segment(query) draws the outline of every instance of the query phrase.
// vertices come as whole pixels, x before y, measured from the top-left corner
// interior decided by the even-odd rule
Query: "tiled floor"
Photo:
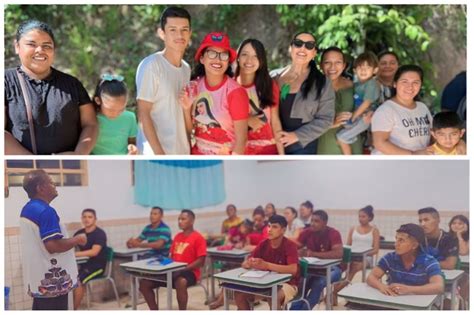
[[[188,289],[189,300],[188,305],[188,310],[208,310],[208,306],[204,304],[205,298],[204,290],[200,287],[196,286]],[[91,310],[115,310],[119,309],[115,300],[111,300],[100,303],[91,303]],[[131,305],[130,298],[127,296],[122,296],[121,301],[122,309],[131,310]],[[166,300],[166,290],[162,287],[159,291],[159,302],[164,307]],[[254,307],[255,310],[269,310],[268,303],[262,302]],[[339,304],[332,308],[336,310],[344,310],[345,300],[341,298],[338,299]],[[138,310],[148,310],[148,307],[142,298],[140,303],[137,307]],[[173,310],[178,310],[175,293],[173,289]],[[318,304],[315,309],[320,310],[325,310],[325,303],[323,302]],[[356,282],[361,282],[361,273],[358,273],[353,281]],[[237,309],[235,305],[231,303],[230,310],[235,310]],[[223,307],[222,307],[216,310],[223,310]],[[83,305],[83,309],[85,309],[85,302]],[[219,292],[217,288],[215,293]]]

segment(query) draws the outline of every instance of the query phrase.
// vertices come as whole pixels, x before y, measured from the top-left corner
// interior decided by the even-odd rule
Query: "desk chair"
[[[110,247],[106,247],[106,253],[107,261],[104,273],[101,275],[88,281],[86,284],[86,292],[87,304],[87,308],[90,309],[90,294],[91,286],[90,288],[91,283],[95,282],[104,281],[109,281],[111,284],[114,291],[115,296],[119,309],[120,307],[120,302],[118,293],[116,285],[114,280],[112,277],[112,272],[114,253],[113,249]]]
[[[297,296],[290,301],[284,306],[286,310],[290,309],[292,303],[296,302],[303,301],[307,307],[308,311],[310,309],[310,305],[308,301],[305,299],[306,291],[306,285],[308,277],[308,262],[304,259],[300,259],[299,262],[299,267],[300,283],[298,287],[298,292]]]
[[[349,273],[352,257],[352,251],[350,247],[343,247],[343,252],[342,263],[346,265],[346,269],[343,273],[343,275],[339,281],[333,282],[331,284],[332,288],[331,293],[332,291],[333,295],[331,299],[333,306],[337,305],[337,294],[335,294],[335,287],[337,284],[341,284],[347,282],[350,284],[350,282],[348,279]],[[320,301],[324,300],[325,301],[324,295],[322,295],[322,300]],[[326,289],[326,293],[327,295],[327,291]]]

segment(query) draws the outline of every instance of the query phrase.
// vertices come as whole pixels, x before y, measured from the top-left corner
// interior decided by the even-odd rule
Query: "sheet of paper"
[[[240,275],[240,277],[253,278],[261,278],[270,273],[269,272],[269,271],[254,270],[250,270],[246,272],[245,272]]]
[[[304,259],[309,263],[314,263],[319,262],[322,260],[316,257],[303,257],[303,259]]]

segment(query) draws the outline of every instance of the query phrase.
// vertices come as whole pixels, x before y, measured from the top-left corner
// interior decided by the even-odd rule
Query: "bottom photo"
[[[356,310],[469,310],[469,161],[457,160],[173,160],[68,160],[5,160],[4,255],[5,309],[14,310]]]

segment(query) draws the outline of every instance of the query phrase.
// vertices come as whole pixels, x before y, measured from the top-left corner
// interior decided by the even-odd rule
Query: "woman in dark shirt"
[[[34,20],[30,20],[21,24],[17,31],[15,43],[15,50],[21,62],[20,66],[5,71],[5,154],[26,155],[34,152],[24,97],[20,83],[20,76],[24,79],[26,92],[30,101],[37,154],[89,154],[94,146],[98,131],[96,118],[93,106],[89,96],[82,84],[75,78],[52,68],[55,56],[55,40],[51,29],[47,24]]]
[[[335,95],[330,82],[317,68],[314,59],[317,53],[315,38],[311,33],[303,32],[295,35],[291,43],[290,52],[292,64],[284,68],[272,71],[271,76],[277,81],[280,88],[280,118],[283,129],[278,140],[284,145],[286,154],[316,154],[317,146],[317,139],[331,127],[334,119],[335,109]]]

